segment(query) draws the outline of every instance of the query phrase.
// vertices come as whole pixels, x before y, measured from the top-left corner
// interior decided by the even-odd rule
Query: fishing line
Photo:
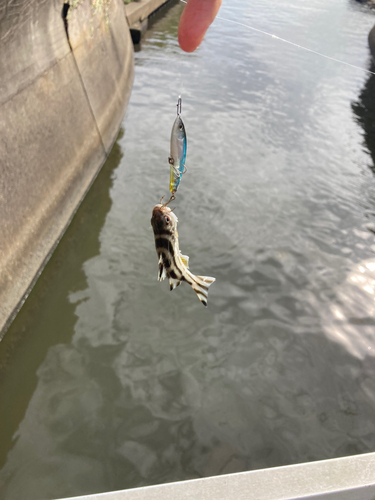
[[[293,42],[289,40],[285,39],[273,34],[240,22],[219,16],[217,14],[216,19],[222,20],[238,25],[270,37],[298,48],[314,54],[332,61],[337,63],[345,65],[353,68],[370,74],[375,75],[375,72],[366,69],[350,63],[338,59],[306,47]],[[187,0],[179,0],[183,3],[187,4]]]

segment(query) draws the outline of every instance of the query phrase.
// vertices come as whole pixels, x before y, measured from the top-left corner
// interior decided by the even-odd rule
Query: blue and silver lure
[[[174,197],[180,183],[182,174],[187,170],[185,166],[187,147],[187,138],[184,124],[181,117],[181,97],[179,97],[177,105],[177,116],[172,128],[170,146],[170,155],[168,159],[170,166],[170,191]]]

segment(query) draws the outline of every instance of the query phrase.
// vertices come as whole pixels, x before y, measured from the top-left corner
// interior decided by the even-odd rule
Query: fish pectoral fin
[[[179,280],[170,278],[169,281],[170,285],[170,289],[171,291],[176,288],[176,287],[180,285],[181,281]]]
[[[160,281],[164,280],[166,277],[166,270],[164,266],[162,256],[160,256],[159,259],[159,263],[158,280]]]
[[[158,280],[161,281],[165,279],[166,277],[166,271],[163,265],[164,264],[159,264]]]
[[[180,257],[184,265],[188,268],[189,268],[189,256],[181,254],[181,251],[180,253]]]

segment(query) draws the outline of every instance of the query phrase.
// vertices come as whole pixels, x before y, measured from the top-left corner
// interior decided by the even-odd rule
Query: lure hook
[[[175,196],[173,192],[169,200],[167,200],[169,201],[165,203],[164,202],[163,207],[165,207],[171,202],[175,200]],[[163,196],[164,197],[160,200],[163,201],[161,200],[165,197]]]

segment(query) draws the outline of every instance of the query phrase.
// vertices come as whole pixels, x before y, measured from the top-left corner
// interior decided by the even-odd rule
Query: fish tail
[[[207,306],[208,294],[208,289],[211,284],[215,282],[215,277],[200,276],[196,276],[191,273],[189,273],[192,280],[191,286],[196,293],[199,299],[203,304],[205,306]]]

